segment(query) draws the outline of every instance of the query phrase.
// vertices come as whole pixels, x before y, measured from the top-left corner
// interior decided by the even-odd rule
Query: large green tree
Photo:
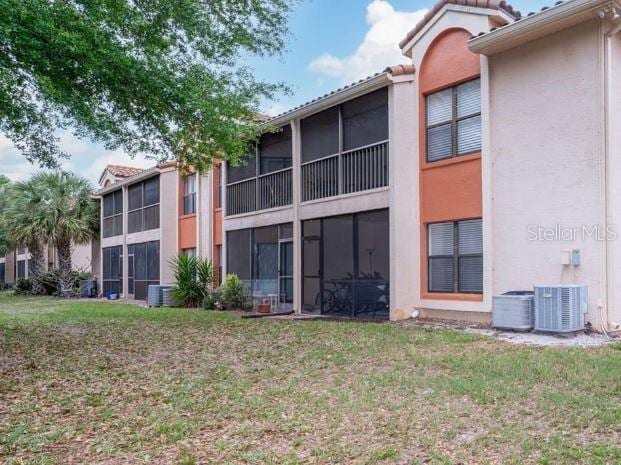
[[[250,56],[275,54],[283,50],[287,31],[287,16],[295,0],[0,0],[0,131],[13,141],[28,159],[47,167],[56,166],[59,158],[66,155],[59,148],[56,130],[67,128],[82,136],[104,143],[108,148],[121,148],[131,154],[146,153],[158,159],[173,158],[202,170],[208,168],[213,158],[222,157],[235,162],[241,159],[248,144],[256,138],[259,128],[256,112],[261,102],[281,89],[281,85],[257,81],[242,63]]]

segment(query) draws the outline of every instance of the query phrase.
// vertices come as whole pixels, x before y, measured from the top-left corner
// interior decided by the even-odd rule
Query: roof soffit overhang
[[[412,58],[413,54],[412,51],[417,44],[435,25],[444,15],[451,11],[456,12],[482,15],[489,17],[493,24],[503,25],[513,22],[514,18],[501,9],[486,8],[447,3],[430,19],[426,23],[401,49],[403,55]]]
[[[543,10],[513,23],[473,38],[468,43],[469,47],[472,52],[490,56],[507,50],[520,45],[571,27],[586,21],[597,18],[599,12],[602,8],[611,7],[620,8],[620,3],[608,0],[570,0],[565,3],[559,4],[551,8]]]
[[[289,123],[293,120],[302,118],[329,108],[351,99],[379,89],[392,83],[392,77],[389,72],[384,72],[354,85],[350,86],[304,105],[298,108],[277,116],[269,120],[268,124],[275,126],[279,126]]]

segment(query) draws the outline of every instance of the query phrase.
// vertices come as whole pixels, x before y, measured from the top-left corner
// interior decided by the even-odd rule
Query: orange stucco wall
[[[420,198],[421,250],[424,254],[421,258],[421,293],[424,298],[469,300],[482,300],[482,295],[460,294],[443,294],[427,292],[427,224],[442,221],[478,218],[482,216],[481,154],[477,153],[432,163],[426,163],[426,132],[425,99],[426,94],[470,80],[480,75],[480,57],[469,50],[466,44],[471,35],[466,31],[459,29],[452,29],[439,36],[428,49],[422,62],[419,75],[419,124],[420,144],[419,148],[420,160]]]
[[[196,214],[179,217],[179,249],[196,248],[197,244],[196,237]]]
[[[178,220],[179,222],[179,251],[184,249],[195,248],[197,247],[197,222],[196,214],[183,215],[183,176],[179,176],[179,209],[180,215]]]

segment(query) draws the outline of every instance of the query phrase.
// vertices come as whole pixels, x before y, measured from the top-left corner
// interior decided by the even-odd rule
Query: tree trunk
[[[72,271],[71,248],[72,250],[71,241],[68,237],[62,236],[56,240],[56,244],[55,244],[58,256],[59,274],[59,296],[62,298],[69,298],[75,295],[73,288],[74,281]]]
[[[31,288],[30,293],[33,295],[39,295],[44,293],[45,289],[43,284],[41,281],[41,275],[45,269],[45,258],[43,252],[43,248],[40,243],[28,244],[28,250],[30,254],[30,260],[33,264],[29,269],[29,276],[31,283]]]

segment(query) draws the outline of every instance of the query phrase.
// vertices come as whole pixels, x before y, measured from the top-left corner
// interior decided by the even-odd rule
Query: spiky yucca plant
[[[210,260],[193,257],[183,253],[171,259],[171,266],[173,267],[176,284],[172,291],[172,295],[175,302],[181,306],[192,308],[200,307],[209,293],[210,287],[213,282],[213,266]]]

